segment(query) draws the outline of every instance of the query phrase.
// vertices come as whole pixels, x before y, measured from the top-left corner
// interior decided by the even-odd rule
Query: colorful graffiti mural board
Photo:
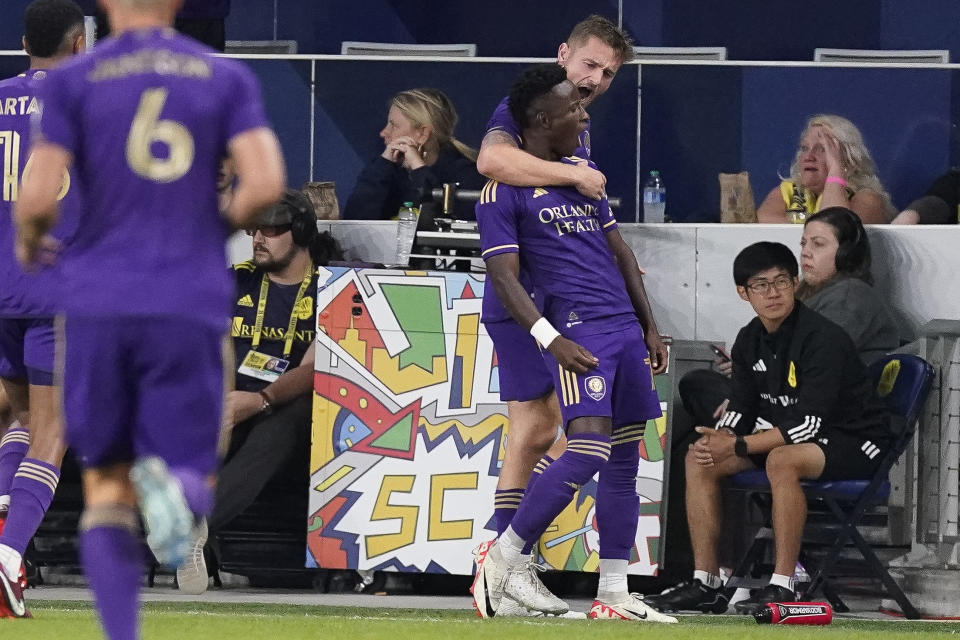
[[[509,428],[505,404],[500,402],[497,357],[480,320],[484,276],[478,274],[419,272],[370,269],[322,268],[317,299],[317,343],[306,566],[471,574],[473,547],[494,537],[493,498]],[[538,549],[545,564],[555,569],[596,571],[598,560],[594,507],[596,483],[584,485],[542,538]],[[653,575],[657,567],[665,421],[650,422],[640,446],[642,459],[637,484],[642,506],[630,573]]]

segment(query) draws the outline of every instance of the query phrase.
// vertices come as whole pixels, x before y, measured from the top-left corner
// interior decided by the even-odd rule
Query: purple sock
[[[534,542],[554,519],[569,503],[573,496],[575,489],[589,481],[606,462],[610,454],[610,436],[594,434],[577,434],[568,438],[567,449],[558,459],[547,467],[532,488],[528,490],[511,524],[512,530],[526,542]]]
[[[7,545],[22,555],[43,519],[45,514],[51,503],[60,477],[59,468],[43,461],[31,458],[24,458],[18,468],[10,487],[10,503],[9,514],[0,539],[0,543]]]
[[[136,640],[138,636],[139,591],[145,560],[141,540],[127,526],[102,524],[82,530],[80,534],[80,559],[89,585],[94,595],[99,616],[105,635],[110,640]]]
[[[514,489],[498,489],[495,491],[494,508],[494,517],[496,524],[498,538],[505,531],[510,524],[524,495],[524,488],[516,488]]]
[[[596,515],[599,534],[600,559],[629,560],[631,551],[635,542],[639,513],[639,497],[636,491],[636,478],[639,461],[639,452],[637,440],[613,444],[609,460],[600,472],[596,500]]]
[[[13,478],[29,447],[30,439],[29,432],[23,428],[18,426],[9,428],[0,440],[0,496],[9,494]]]
[[[170,469],[171,474],[178,479],[181,484],[187,504],[195,515],[205,517],[209,515],[212,510],[214,494],[207,481],[206,476],[188,468],[179,467]]]
[[[553,458],[545,454],[536,465],[529,479],[526,490],[530,491],[542,475],[548,466],[554,462]],[[540,538],[543,534],[542,532],[537,535],[535,540],[527,542],[522,551],[525,554],[529,554]]]

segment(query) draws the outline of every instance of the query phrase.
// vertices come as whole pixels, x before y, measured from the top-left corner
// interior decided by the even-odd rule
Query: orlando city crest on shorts
[[[602,400],[606,393],[606,383],[603,377],[599,376],[592,376],[585,379],[585,386],[587,394],[596,401]]]

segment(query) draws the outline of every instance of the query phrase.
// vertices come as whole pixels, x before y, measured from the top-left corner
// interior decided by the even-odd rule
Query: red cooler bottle
[[[832,608],[827,602],[792,602],[788,603],[769,603],[754,614],[757,624],[823,625],[829,624],[832,619]]]

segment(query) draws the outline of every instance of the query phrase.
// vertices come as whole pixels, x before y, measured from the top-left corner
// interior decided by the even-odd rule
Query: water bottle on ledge
[[[412,247],[416,233],[419,212],[412,202],[404,202],[398,212],[397,250],[396,254],[397,258],[396,263],[401,266],[408,266]]]
[[[652,170],[643,190],[643,222],[648,223],[663,223],[665,220],[666,196],[666,191],[662,177],[660,175],[659,171]]]

